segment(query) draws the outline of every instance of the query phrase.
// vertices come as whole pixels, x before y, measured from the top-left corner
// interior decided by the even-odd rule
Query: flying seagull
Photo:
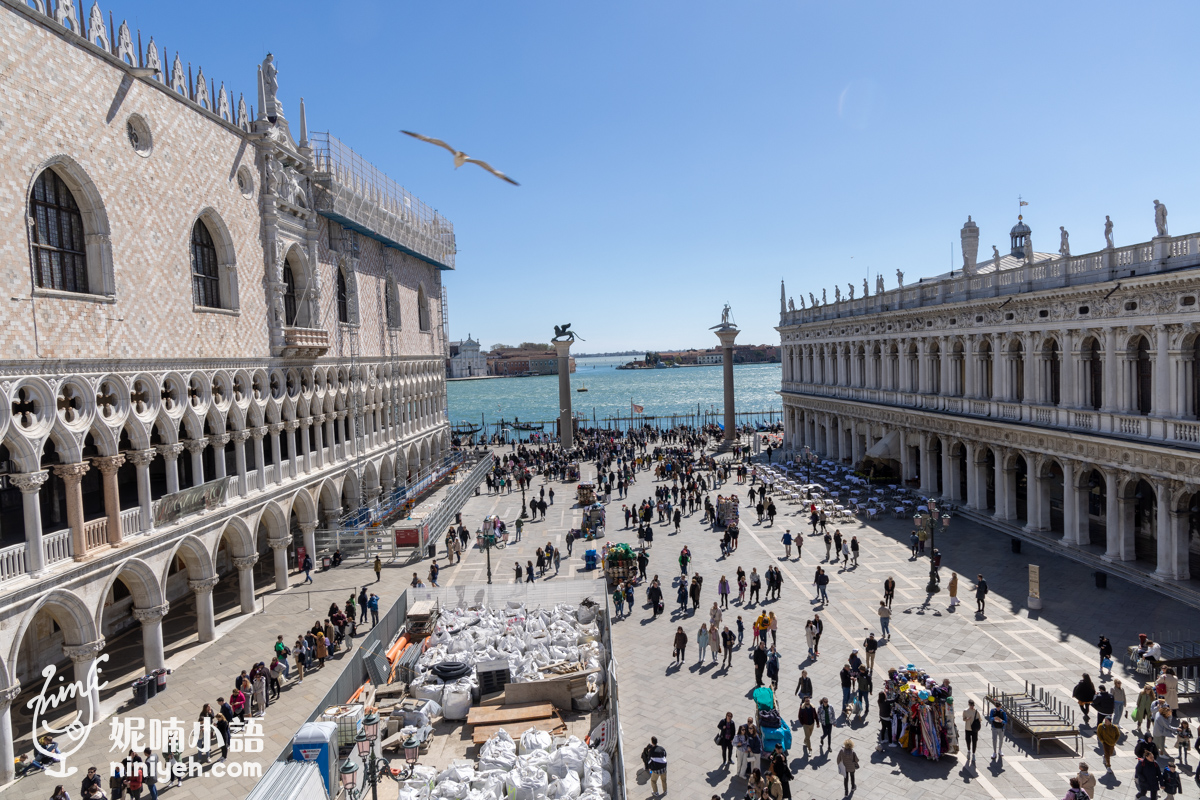
[[[402,130],[401,132],[422,141],[436,145],[445,149],[453,154],[456,169],[466,163],[474,164],[479,166],[501,179],[513,185],[520,185],[516,182],[484,161],[470,157],[466,154],[455,149],[445,142],[439,139],[422,135],[411,131]]]

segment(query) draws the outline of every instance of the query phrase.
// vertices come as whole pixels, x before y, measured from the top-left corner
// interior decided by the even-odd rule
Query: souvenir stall
[[[740,502],[737,494],[726,496],[718,495],[716,506],[717,526],[718,529],[724,529],[731,525],[736,525],[738,522],[739,508]]]
[[[944,755],[958,752],[958,734],[955,724],[954,707],[951,687],[939,684],[922,670],[909,663],[905,668],[890,670],[882,689],[893,703],[892,722],[893,740],[913,755],[936,761]]]

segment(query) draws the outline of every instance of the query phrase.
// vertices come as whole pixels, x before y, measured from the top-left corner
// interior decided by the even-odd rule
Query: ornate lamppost
[[[496,537],[493,530],[490,530],[481,534],[487,565],[487,584],[492,584],[492,572],[490,560],[490,551],[496,542]]]
[[[934,594],[940,592],[940,581],[936,556],[935,533],[938,527],[937,505],[935,499],[927,500],[929,513],[928,517],[919,512],[914,516],[913,521],[918,532],[923,531],[928,535],[930,546],[930,559],[931,563],[929,581],[926,587],[927,594]],[[940,528],[943,533],[948,530],[950,523],[950,514],[942,514],[940,522]]]
[[[364,730],[356,736],[355,740],[359,755],[364,765],[364,777],[362,787],[357,787],[357,780],[360,769],[358,764],[348,759],[339,770],[342,784],[350,800],[361,800],[366,794],[367,787],[370,787],[372,800],[378,800],[377,785],[385,776],[398,784],[411,778],[419,756],[419,743],[415,737],[409,736],[402,745],[407,766],[403,769],[394,771],[386,759],[376,754],[375,745],[378,738],[379,716],[372,712],[363,721]]]

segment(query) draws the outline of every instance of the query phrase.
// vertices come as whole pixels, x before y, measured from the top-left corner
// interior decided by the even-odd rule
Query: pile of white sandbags
[[[427,672],[433,665],[443,662],[460,662],[472,665],[478,662],[507,661],[512,682],[525,682],[546,679],[538,669],[562,661],[585,664],[587,669],[598,669],[596,683],[603,686],[606,655],[593,614],[590,608],[561,603],[549,609],[543,608],[528,609],[520,602],[510,601],[505,608],[465,609],[442,609],[425,651],[418,661],[419,674],[412,684],[413,695],[433,699],[445,706],[442,695],[452,684],[442,684]],[[473,675],[463,679],[474,689],[476,679]]]

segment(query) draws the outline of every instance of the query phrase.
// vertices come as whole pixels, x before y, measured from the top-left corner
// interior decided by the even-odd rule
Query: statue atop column
[[[283,110],[277,95],[279,86],[277,77],[278,73],[272,54],[268,53],[262,64],[262,68],[265,112],[268,118],[283,117]]]
[[[997,271],[999,268],[1001,256],[998,250],[997,246],[993,245],[993,261],[994,267]]]
[[[841,297],[840,286],[835,285],[835,302],[840,303],[842,298]]]
[[[818,307],[818,304],[813,293],[809,291],[810,305],[814,309]]]
[[[850,301],[854,300],[854,292],[855,290],[853,282],[848,283],[848,298]]]
[[[1155,216],[1155,223],[1158,237],[1164,237],[1168,236],[1167,217],[1167,209],[1165,205],[1156,200],[1154,200]]]
[[[736,325],[731,319],[731,307],[727,302],[722,309],[721,320],[719,324],[709,329],[713,330],[736,329]]]
[[[788,311],[795,311],[794,299],[789,298],[788,303]],[[803,297],[802,299],[802,305],[803,303]]]
[[[1060,248],[1059,252],[1062,257],[1070,257],[1069,240],[1069,235],[1064,226],[1060,226]]]
[[[827,299],[826,289],[822,288],[822,294],[821,305],[827,305],[828,302]]]
[[[898,285],[898,289],[903,287],[904,273],[902,270],[898,269],[896,271]]]
[[[884,281],[882,274],[878,274],[876,281],[876,295],[881,294],[886,291]]]
[[[867,278],[863,278],[863,297],[866,298],[869,296],[868,282]]]
[[[1106,215],[1106,221],[1104,227],[1104,236],[1106,244],[1106,249],[1114,249],[1113,234],[1113,224],[1109,215]]]

